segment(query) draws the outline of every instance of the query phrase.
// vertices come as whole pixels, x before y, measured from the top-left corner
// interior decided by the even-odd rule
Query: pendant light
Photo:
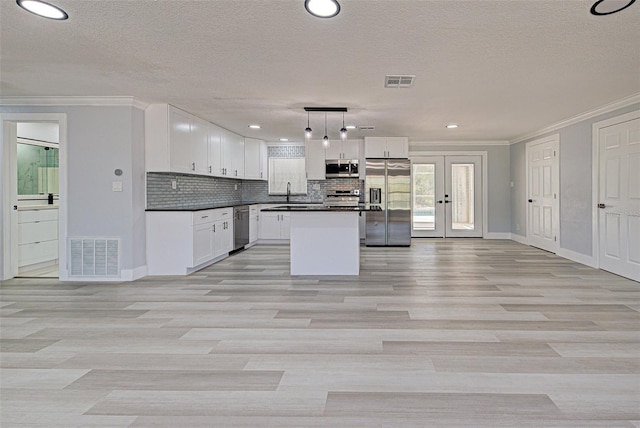
[[[312,137],[312,129],[310,128],[309,115],[310,114],[308,110],[308,125],[306,129],[305,130],[305,138],[308,142]]]
[[[323,146],[325,149],[329,148],[330,144],[329,137],[328,139],[327,132],[327,114],[325,111],[325,134],[323,138]]]
[[[344,123],[344,111],[343,114],[343,120],[342,127],[340,130],[340,136],[343,141],[346,140],[347,136],[347,130]]]

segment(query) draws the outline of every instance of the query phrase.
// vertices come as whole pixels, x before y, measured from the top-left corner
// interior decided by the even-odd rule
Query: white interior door
[[[600,268],[635,280],[640,281],[640,119],[635,119],[600,129],[598,138],[599,152],[599,252]]]
[[[482,191],[481,156],[430,156],[412,160],[412,237],[482,237]]]
[[[543,139],[534,141],[526,145],[527,173],[527,237],[530,245],[555,253],[557,252],[558,246],[557,238],[559,217],[558,206],[559,181],[558,152],[558,135]]]

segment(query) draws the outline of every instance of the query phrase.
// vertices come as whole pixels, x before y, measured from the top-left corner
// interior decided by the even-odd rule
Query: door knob
[[[528,199],[529,204],[530,203],[533,203],[534,202],[533,199]]]
[[[598,206],[599,209],[603,209],[607,207],[606,206],[604,203],[599,203]]]

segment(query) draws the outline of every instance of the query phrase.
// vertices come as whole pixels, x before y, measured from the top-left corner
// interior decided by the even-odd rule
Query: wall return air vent
[[[120,276],[119,255],[119,238],[74,237],[69,239],[70,257],[70,277],[100,277],[111,278]]]
[[[416,76],[414,75],[385,75],[385,88],[408,88],[412,86],[415,80]]]

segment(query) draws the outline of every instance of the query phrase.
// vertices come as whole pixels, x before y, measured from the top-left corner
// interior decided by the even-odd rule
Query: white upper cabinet
[[[312,140],[305,143],[306,172],[307,178],[309,180],[325,180],[325,152],[321,140]]]
[[[325,158],[332,160],[339,159],[352,160],[359,159],[360,155],[359,144],[359,140],[341,140],[331,140],[329,148],[326,149],[325,154]]]
[[[221,158],[222,176],[230,178],[244,178],[244,137],[222,128],[221,141]]]
[[[169,106],[168,115],[169,137],[168,143],[170,150],[170,155],[168,161],[168,168],[164,168],[172,171],[189,173],[194,171],[195,167],[192,168],[193,159],[191,147],[191,115],[175,108]]]
[[[232,166],[235,174],[234,178],[244,178],[245,174],[245,144],[244,137],[237,134],[233,134],[233,145]]]
[[[408,137],[365,137],[365,158],[408,158]]]
[[[163,171],[236,178],[244,178],[244,138],[170,105],[166,104],[152,104],[145,110],[145,155],[147,171]]]
[[[267,180],[267,154],[266,143],[265,141],[251,138],[245,138],[244,153],[245,164],[244,171],[244,179]]]
[[[222,162],[221,155],[221,138],[222,128],[210,123],[208,127],[208,156],[209,164],[207,172],[210,175],[219,176],[223,175],[221,166]]]
[[[193,159],[192,166],[192,172],[196,174],[209,174],[209,161],[208,157],[209,147],[209,122],[194,116],[191,121],[191,143],[192,147],[191,154]]]
[[[145,112],[145,147],[146,167],[147,171],[166,171],[197,174],[207,174],[208,166],[208,122],[167,104],[155,104],[149,106]]]

